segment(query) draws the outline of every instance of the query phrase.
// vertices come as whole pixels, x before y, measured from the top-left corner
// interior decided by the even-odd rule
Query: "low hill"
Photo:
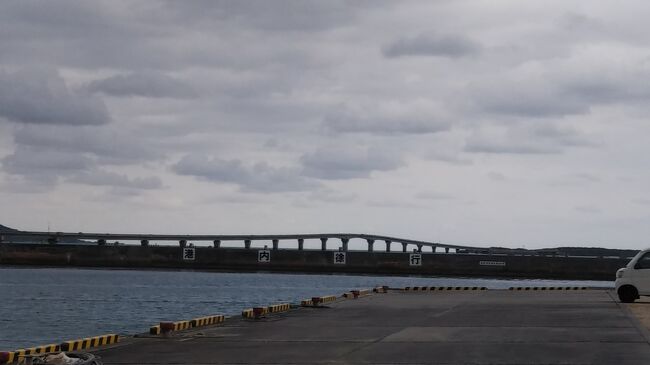
[[[2,225],[0,225],[0,234],[3,238],[3,242],[24,243],[47,243],[48,237],[46,236],[25,237],[12,235],[12,233],[19,232],[21,231]],[[62,243],[88,244],[91,243],[83,240],[71,239],[67,239],[64,241],[59,242]]]
[[[559,247],[554,249],[563,255],[565,254],[571,256],[581,256],[624,257],[632,257],[636,255],[640,250],[622,249],[612,249],[596,247]]]

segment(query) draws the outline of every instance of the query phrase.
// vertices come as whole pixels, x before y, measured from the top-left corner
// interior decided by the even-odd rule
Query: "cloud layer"
[[[486,4],[462,1],[256,1],[144,1],[44,2],[28,0],[0,4],[0,201],[15,208],[0,217],[0,224],[34,230],[34,211],[44,220],[58,219],[59,230],[167,231],[237,233],[314,231],[362,231],[456,243],[543,246],[554,244],[642,246],[647,238],[648,201],[647,136],[650,131],[646,118],[650,93],[650,38],[645,31],[647,3],[631,0],[615,4],[596,4],[587,0],[547,1],[538,4],[513,1]]]

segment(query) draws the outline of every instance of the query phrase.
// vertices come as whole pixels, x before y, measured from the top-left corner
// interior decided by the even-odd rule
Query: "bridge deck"
[[[165,339],[143,338],[128,340],[118,347],[96,351],[106,364],[328,364],[351,363],[389,364],[567,364],[633,364],[650,363],[650,347],[647,334],[625,308],[613,300],[608,291],[588,290],[573,292],[514,292],[510,291],[452,292],[393,292],[333,303],[322,309],[304,308],[258,320],[231,320],[220,326],[184,333]]]

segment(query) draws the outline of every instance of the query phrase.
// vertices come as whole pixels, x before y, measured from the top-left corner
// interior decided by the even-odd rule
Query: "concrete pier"
[[[123,340],[118,346],[94,351],[107,364],[368,364],[650,364],[650,349],[648,333],[624,305],[616,302],[609,291],[599,290],[557,291],[453,290],[449,291],[397,291],[338,301],[316,308],[302,308],[267,316],[259,320],[232,318],[220,325],[178,332],[167,338],[155,336]]]

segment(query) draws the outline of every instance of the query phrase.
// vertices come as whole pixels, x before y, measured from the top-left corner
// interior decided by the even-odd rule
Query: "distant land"
[[[2,240],[17,243],[47,243],[48,236],[36,237],[30,237],[12,236],[11,233],[18,232],[20,231],[3,225],[0,225],[0,235],[4,236]],[[89,244],[92,242],[82,240],[74,239],[66,239],[65,241],[61,241],[60,243],[83,244]]]
[[[538,251],[542,251],[553,252],[560,256],[586,256],[609,257],[632,257],[640,250],[626,249],[613,249],[597,247],[557,247],[555,248],[545,248]],[[3,235],[4,241],[8,241],[16,243],[46,243],[48,238],[47,236],[39,237],[32,237],[28,238],[19,236],[12,236],[11,233],[20,231],[3,225],[0,225],[0,235]],[[94,244],[94,242],[73,239],[69,239],[65,241],[60,241],[60,243]],[[507,249],[503,247],[489,247],[492,249]]]

